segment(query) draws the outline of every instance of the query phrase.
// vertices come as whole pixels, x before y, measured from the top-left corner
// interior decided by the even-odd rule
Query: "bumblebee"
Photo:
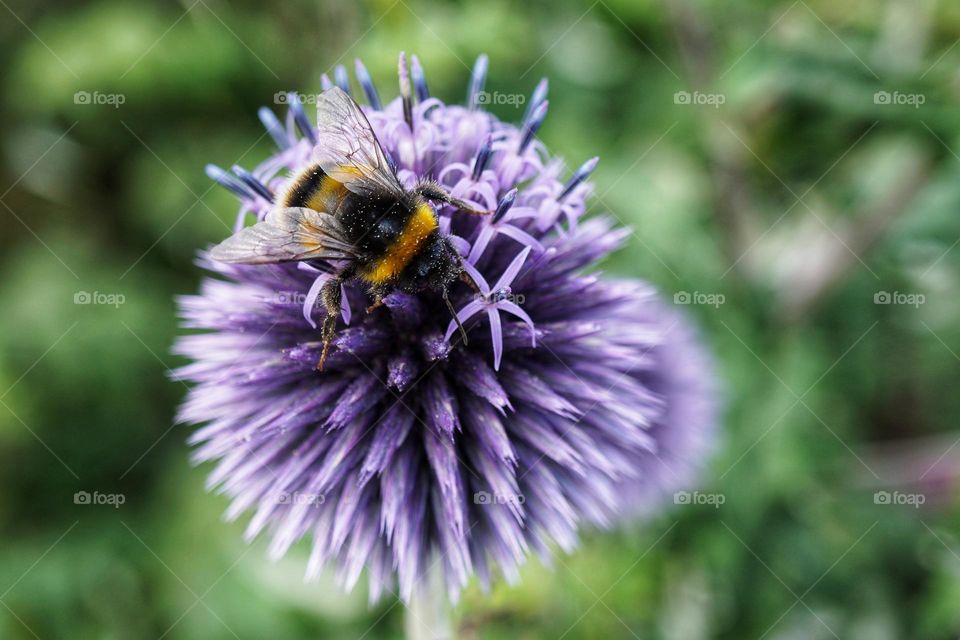
[[[368,312],[380,305],[383,297],[396,288],[409,294],[427,290],[440,292],[453,318],[460,324],[448,296],[450,286],[459,278],[472,283],[462,266],[462,258],[438,224],[438,218],[429,201],[444,202],[470,214],[489,214],[453,196],[432,180],[422,179],[411,189],[404,189],[362,110],[347,93],[336,86],[319,94],[317,114],[318,135],[312,165],[295,175],[262,221],[241,230],[212,249],[210,257],[224,263],[258,264],[326,260],[340,264],[339,270],[324,284],[320,295],[327,314],[322,326],[323,350],[316,369],[323,370],[341,310],[341,284],[356,279],[366,283],[374,301]]]

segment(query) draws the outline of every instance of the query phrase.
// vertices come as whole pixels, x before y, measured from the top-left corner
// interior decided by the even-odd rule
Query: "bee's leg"
[[[489,210],[478,209],[473,205],[448,193],[442,186],[431,180],[422,180],[414,186],[414,192],[428,199],[449,204],[467,213],[474,215],[488,215],[494,212]]]
[[[467,284],[474,292],[478,294],[482,293],[480,287],[466,270],[461,270],[459,278],[463,282]]]
[[[327,315],[323,322],[322,331],[323,348],[316,369],[322,371],[329,352],[330,345],[335,335],[337,321],[341,313],[342,305],[342,284],[354,276],[352,267],[347,267],[339,272],[324,284],[321,291],[321,298],[325,307]]]
[[[369,290],[374,299],[374,303],[367,307],[366,312],[369,314],[383,305],[383,298],[389,293],[389,287],[377,285],[375,285]]]

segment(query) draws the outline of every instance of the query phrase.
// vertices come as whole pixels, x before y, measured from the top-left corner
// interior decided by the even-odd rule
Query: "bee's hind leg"
[[[449,204],[467,213],[474,215],[488,215],[494,212],[488,210],[478,209],[473,205],[459,198],[454,197],[443,187],[439,184],[431,180],[422,180],[414,186],[414,191],[425,198],[432,200]]]
[[[374,303],[366,308],[366,313],[371,313],[380,307],[384,304],[383,299],[389,292],[389,286],[375,285],[370,288],[369,294],[373,297]]]
[[[353,270],[348,267],[339,272],[324,284],[321,291],[321,296],[326,312],[326,316],[323,322],[321,335],[323,342],[322,352],[315,369],[322,371],[329,353],[329,349],[336,332],[336,324],[342,309],[342,285],[354,275]]]

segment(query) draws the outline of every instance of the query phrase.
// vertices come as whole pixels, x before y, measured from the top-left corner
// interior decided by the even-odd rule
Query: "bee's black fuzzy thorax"
[[[445,235],[436,230],[426,242],[422,248],[401,273],[397,279],[396,286],[403,291],[412,293],[428,289],[438,291],[443,291],[449,288],[451,284],[459,278],[462,271],[459,255]]]

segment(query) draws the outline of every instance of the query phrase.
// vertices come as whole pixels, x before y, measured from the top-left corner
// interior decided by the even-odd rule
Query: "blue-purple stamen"
[[[310,122],[306,114],[299,96],[296,92],[288,92],[288,102],[290,110],[293,115],[295,124],[302,135],[310,140],[312,144],[316,145],[318,141],[317,134],[313,126]]]
[[[357,79],[365,94],[368,102],[373,109],[378,110],[382,110],[382,104],[378,93],[370,75],[367,69],[359,58],[355,60],[355,71]]]
[[[274,195],[266,185],[265,185],[252,174],[238,165],[234,165],[231,169],[234,174],[246,185],[253,191],[264,199],[269,203],[273,203]]]
[[[334,70],[334,80],[336,85],[349,95],[351,95],[349,77],[346,68],[342,65],[337,65]]]
[[[547,112],[549,101],[545,100],[534,109],[529,120],[524,123],[522,129],[522,138],[518,149],[518,153],[522,153],[527,147],[533,139],[536,133],[542,124]]]
[[[402,101],[404,119],[412,132],[413,128],[412,97],[410,78],[405,51],[401,51],[399,55],[398,66],[398,70],[400,93]]]
[[[492,137],[489,133],[482,143],[476,157],[472,173],[472,181],[478,181],[489,163],[492,153]]]
[[[538,83],[534,91],[531,96],[523,117],[522,122],[527,122],[533,114],[533,112],[547,97],[549,85],[547,78],[543,78]]]
[[[248,199],[257,195],[242,181],[218,166],[213,164],[207,164],[205,167],[205,172],[207,176],[218,184],[227,189],[242,199]]]
[[[518,194],[518,189],[513,188],[504,195],[498,204],[497,208],[492,218],[492,223],[496,223],[500,221],[512,207]]]
[[[411,73],[417,100],[422,103],[428,99],[430,95],[424,71],[416,55],[411,55]]]
[[[274,112],[270,109],[266,107],[261,107],[258,111],[258,117],[270,136],[281,150],[286,149],[290,147],[290,141],[286,131]]]
[[[467,98],[467,105],[469,109],[473,110],[477,109],[480,102],[479,98],[484,89],[488,68],[488,58],[486,54],[481,54],[476,61],[471,74]]]
[[[382,149],[388,163],[393,173],[395,174],[398,172],[399,168],[394,158],[390,151],[386,149]]]
[[[320,75],[320,80],[321,90],[326,91],[330,89],[334,86],[329,77],[326,73]]]
[[[559,201],[563,200],[581,183],[593,172],[599,160],[599,156],[595,156],[582,164],[566,183],[557,199]]]

